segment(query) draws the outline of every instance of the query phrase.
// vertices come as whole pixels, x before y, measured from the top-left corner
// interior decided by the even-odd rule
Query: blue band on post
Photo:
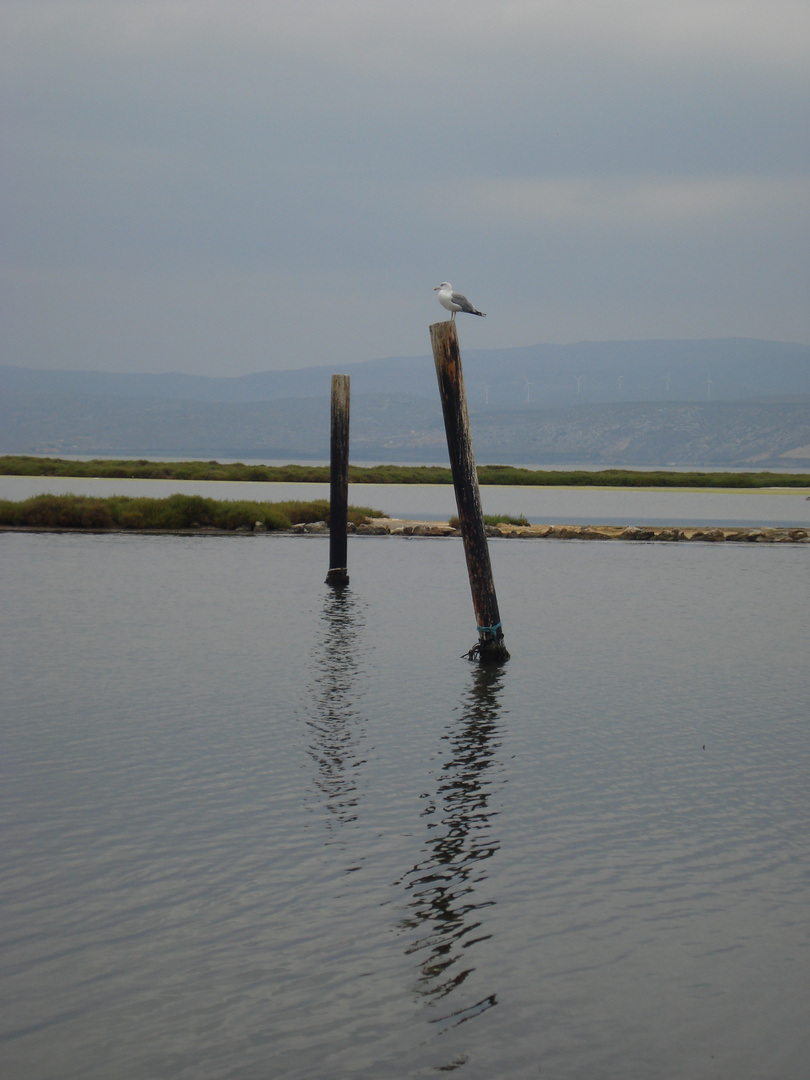
[[[499,622],[493,626],[486,627],[478,626],[477,629],[480,634],[485,634],[489,636],[496,637],[497,635],[497,631],[502,628],[502,622]]]

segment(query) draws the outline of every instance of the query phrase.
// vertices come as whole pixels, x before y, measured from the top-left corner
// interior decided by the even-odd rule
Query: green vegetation
[[[481,485],[570,486],[599,487],[752,489],[777,487],[788,488],[810,488],[810,475],[761,472],[734,473],[730,472],[698,472],[639,471],[620,469],[609,469],[597,471],[582,470],[554,472],[504,466],[480,466],[477,471]]]
[[[122,497],[97,498],[85,496],[44,494],[19,502],[0,500],[0,525],[33,528],[99,530],[112,529],[137,530],[169,530],[212,528],[232,531],[241,528],[251,528],[260,521],[269,531],[291,528],[294,524],[329,520],[328,500],[275,502],[221,501],[196,495],[175,494],[165,499]],[[371,518],[382,516],[381,512],[363,507],[349,507],[349,520],[356,525],[368,522]]]
[[[131,460],[98,459],[82,461],[26,456],[0,456],[0,474],[24,476],[61,476],[79,478],[119,478],[227,481],[322,483],[329,481],[329,466],[286,465],[280,466],[221,464],[216,461],[152,462],[145,459]],[[715,488],[752,489],[769,487],[796,488],[810,487],[810,475],[766,472],[698,472],[637,471],[621,469],[561,471],[547,471],[500,465],[478,466],[479,482],[484,485],[674,488]],[[438,466],[412,466],[380,465],[371,467],[350,466],[349,479],[351,483],[388,484],[451,484],[450,468]]]

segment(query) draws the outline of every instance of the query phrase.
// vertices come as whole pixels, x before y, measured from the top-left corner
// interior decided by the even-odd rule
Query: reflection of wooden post
[[[330,541],[329,570],[325,583],[337,586],[346,586],[349,581],[347,570],[347,535],[350,381],[349,375],[333,375],[331,387],[331,462],[330,485]]]
[[[494,586],[471,438],[458,339],[454,322],[447,321],[430,325],[431,340],[445,424],[450,462],[474,608],[477,620],[479,640],[468,655],[481,661],[500,662],[508,659]]]

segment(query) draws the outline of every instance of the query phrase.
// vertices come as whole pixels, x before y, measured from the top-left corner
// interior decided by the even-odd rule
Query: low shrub
[[[21,503],[4,502],[0,505],[1,523],[31,527],[94,529],[108,529],[114,526],[113,510],[105,500],[82,496],[47,494],[33,497]]]
[[[290,528],[294,524],[329,520],[329,504],[327,500],[274,502],[216,500],[196,495],[175,494],[164,499],[118,496],[95,498],[86,496],[45,494],[20,502],[0,500],[0,525],[15,527],[90,530],[118,529],[131,530],[180,530],[200,528],[215,528],[231,531],[261,523],[270,531]],[[349,507],[348,519],[357,525],[383,515],[379,511],[364,507]]]

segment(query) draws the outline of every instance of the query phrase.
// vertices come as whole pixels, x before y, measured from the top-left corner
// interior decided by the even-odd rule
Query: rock
[[[580,527],[579,534],[580,538],[590,540],[609,540],[613,538],[611,535],[597,528],[588,526]]]
[[[777,530],[770,528],[752,528],[748,529],[738,529],[725,533],[726,542],[761,542],[765,543],[780,540],[787,541],[791,538],[785,530]],[[706,538],[703,534],[699,537],[695,534],[693,538]]]
[[[309,522],[296,524],[292,528],[293,533],[321,533],[328,532],[329,528],[325,521],[319,521],[317,522]]]
[[[552,527],[548,525],[542,526],[531,526],[524,531],[523,535],[527,537],[536,538],[544,538],[549,536],[552,530]]]
[[[357,535],[389,535],[389,527],[385,525],[372,523],[365,523],[358,525],[356,531]]]
[[[410,535],[421,536],[448,536],[453,534],[453,531],[449,525],[426,523],[420,523],[413,526],[404,528],[407,535],[410,527]]]
[[[670,542],[681,541],[685,539],[684,534],[678,529],[662,529],[657,533],[656,538],[661,541],[668,541]]]
[[[725,541],[725,534],[722,529],[715,528],[707,530],[697,530],[692,534],[690,539],[694,541],[715,542]]]
[[[655,538],[655,531],[649,527],[629,526],[620,533],[618,538],[622,540],[647,541],[651,540]]]

